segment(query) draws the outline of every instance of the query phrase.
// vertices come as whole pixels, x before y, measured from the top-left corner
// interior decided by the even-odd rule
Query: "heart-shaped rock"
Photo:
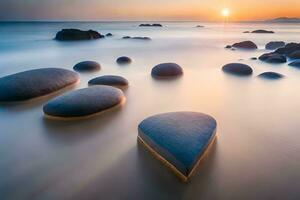
[[[215,137],[217,124],[215,119],[208,115],[195,112],[175,112],[171,113],[166,113],[153,116],[146,119],[139,124],[138,131],[138,139],[145,147],[174,171],[183,181],[187,181],[192,175],[204,154]]]

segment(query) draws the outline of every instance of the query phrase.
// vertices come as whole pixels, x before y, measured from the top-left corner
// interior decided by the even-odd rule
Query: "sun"
[[[223,8],[221,12],[221,15],[224,17],[229,17],[230,14],[230,10],[227,8]]]

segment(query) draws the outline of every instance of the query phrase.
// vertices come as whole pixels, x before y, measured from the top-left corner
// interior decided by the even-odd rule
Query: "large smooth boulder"
[[[232,47],[242,49],[256,49],[258,48],[256,44],[251,41],[244,41],[242,42],[236,43],[232,45]]]
[[[300,50],[296,50],[298,51],[295,51],[289,54],[288,57],[292,59],[300,59]]]
[[[216,134],[216,130],[217,124],[214,118],[206,114],[194,112],[175,112],[171,113],[166,113],[153,116],[146,119],[141,122],[138,127],[138,140],[157,157],[178,175],[183,181],[187,181],[193,173],[198,165],[200,160],[203,156],[214,139]]]
[[[265,73],[261,73],[261,74],[257,76],[264,79],[266,79],[275,80],[280,79],[284,77],[283,75],[275,72],[263,72]]]
[[[105,37],[96,31],[92,30],[85,31],[77,29],[63,29],[57,33],[55,39],[61,41],[68,41],[85,40],[89,40],[102,38]]]
[[[10,75],[0,78],[0,101],[5,102],[23,101],[47,95],[74,84],[79,81],[79,77],[77,73],[68,70],[57,68],[41,68],[43,69],[38,69],[26,71]]]
[[[121,65],[128,64],[130,64],[132,61],[132,59],[126,56],[122,56],[118,58],[117,58],[116,62]]]
[[[89,117],[116,106],[120,104],[125,98],[123,92],[119,89],[109,86],[93,86],[86,88],[69,92],[53,99],[48,102],[43,108],[46,117],[50,118],[59,119],[69,119],[76,118]]]
[[[77,64],[73,67],[74,70],[80,72],[88,72],[99,71],[101,69],[101,65],[98,63],[94,61],[85,61],[81,62]]]
[[[183,74],[183,70],[178,64],[174,63],[161,63],[152,68],[151,75],[156,78],[167,78],[181,76]]]
[[[111,75],[105,75],[103,76],[97,77],[93,79],[88,82],[89,85],[107,85],[115,87],[122,89],[128,87],[128,80],[123,77],[119,76]]]
[[[271,34],[276,33],[274,31],[262,30],[254,30],[256,31],[252,31],[252,33],[264,33]]]
[[[259,59],[259,60],[270,63],[285,63],[287,60],[285,56],[280,54],[271,52],[272,53],[266,53],[260,56]]]
[[[281,47],[284,47],[285,46],[285,42],[281,41],[273,41],[268,43],[267,43],[265,47],[265,49],[270,50],[275,50]]]
[[[252,75],[253,71],[251,67],[245,64],[239,63],[231,63],[224,65],[222,68],[222,70],[226,73],[227,73],[240,76],[248,76]]]

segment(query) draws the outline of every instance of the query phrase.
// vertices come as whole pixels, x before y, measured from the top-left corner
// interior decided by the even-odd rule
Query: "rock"
[[[257,60],[257,58],[256,57],[252,57],[251,60]]]
[[[226,49],[231,49],[233,47],[230,45],[225,46]]]
[[[232,63],[224,65],[222,69],[224,72],[240,76],[250,76],[253,72],[252,68],[249,66],[244,64],[238,63]]]
[[[285,56],[284,56],[280,54],[271,52],[272,53],[266,53],[260,56],[259,59],[259,60],[270,63],[285,63],[287,61]]]
[[[197,25],[196,28],[203,28],[205,27],[201,25]]]
[[[280,79],[284,77],[283,75],[275,72],[263,72],[265,73],[260,73],[262,74],[258,75],[258,77],[266,79],[272,79],[270,80]]]
[[[256,49],[258,48],[256,44],[251,41],[245,41],[237,43],[236,43],[231,46],[235,48],[246,49]]]
[[[285,42],[281,41],[274,41],[267,43],[265,47],[265,49],[269,50],[273,50],[277,49],[281,47],[284,47],[285,46]]]
[[[279,48],[276,50],[274,51],[277,53],[288,56],[292,53],[296,51],[300,50],[300,43],[289,43],[284,46],[286,47]]]
[[[55,39],[61,41],[68,41],[85,40],[89,40],[103,38],[104,36],[97,32],[92,30],[84,31],[77,29],[63,29],[57,33]]]
[[[48,102],[43,108],[44,114],[45,112],[46,117],[57,119],[65,119],[87,117],[92,116],[105,110],[109,109],[118,105],[125,99],[123,92],[119,89],[109,86],[94,86],[82,89],[69,92],[53,99]]]
[[[160,78],[165,78],[170,77],[181,76],[183,74],[183,70],[182,69],[178,64],[174,63],[161,63],[163,64],[156,65],[156,66],[152,68],[151,74],[153,77]]]
[[[215,119],[208,115],[194,112],[176,112],[172,113],[166,113],[153,116],[146,119],[141,122],[138,127],[138,141],[140,142],[155,156],[174,171],[176,175],[180,177],[183,181],[187,181],[191,176],[197,167],[201,159],[215,139],[217,123]]]
[[[299,60],[289,63],[289,66],[296,67],[300,68],[300,60]]]
[[[292,59],[300,59],[300,50],[296,50],[298,51],[295,51],[289,54],[288,57]]]
[[[93,79],[88,82],[89,85],[107,85],[115,87],[122,89],[127,87],[129,83],[128,84],[128,80],[120,76],[108,75],[104,75],[106,76],[101,76]]]
[[[274,31],[262,30],[254,30],[256,31],[252,31],[252,33],[265,33],[269,34],[272,33],[276,33]]]
[[[151,38],[149,37],[136,37],[124,36],[123,39],[128,39],[141,40],[151,40]]]
[[[104,36],[108,37],[112,37],[114,35],[112,33],[108,33]]]
[[[119,64],[130,64],[132,62],[131,58],[130,58],[126,56],[122,56],[120,57],[115,61]]]
[[[160,24],[155,23],[153,24],[140,24],[139,27],[162,27],[162,25]]]
[[[242,33],[251,33],[249,31],[245,31]]]
[[[78,82],[79,78],[78,74],[74,72],[68,70],[56,68],[44,68],[42,69],[38,69],[26,71],[7,76],[0,78],[0,101],[4,102],[23,101],[47,95],[74,84]]]
[[[99,71],[101,68],[100,64],[94,61],[84,61],[82,62],[81,62],[77,64],[73,67],[74,70],[80,72],[86,72]]]

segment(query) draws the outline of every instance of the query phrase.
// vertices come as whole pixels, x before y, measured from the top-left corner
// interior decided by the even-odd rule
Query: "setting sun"
[[[225,9],[222,9],[221,13],[223,17],[228,17],[230,14],[230,10],[227,8],[223,8]]]

